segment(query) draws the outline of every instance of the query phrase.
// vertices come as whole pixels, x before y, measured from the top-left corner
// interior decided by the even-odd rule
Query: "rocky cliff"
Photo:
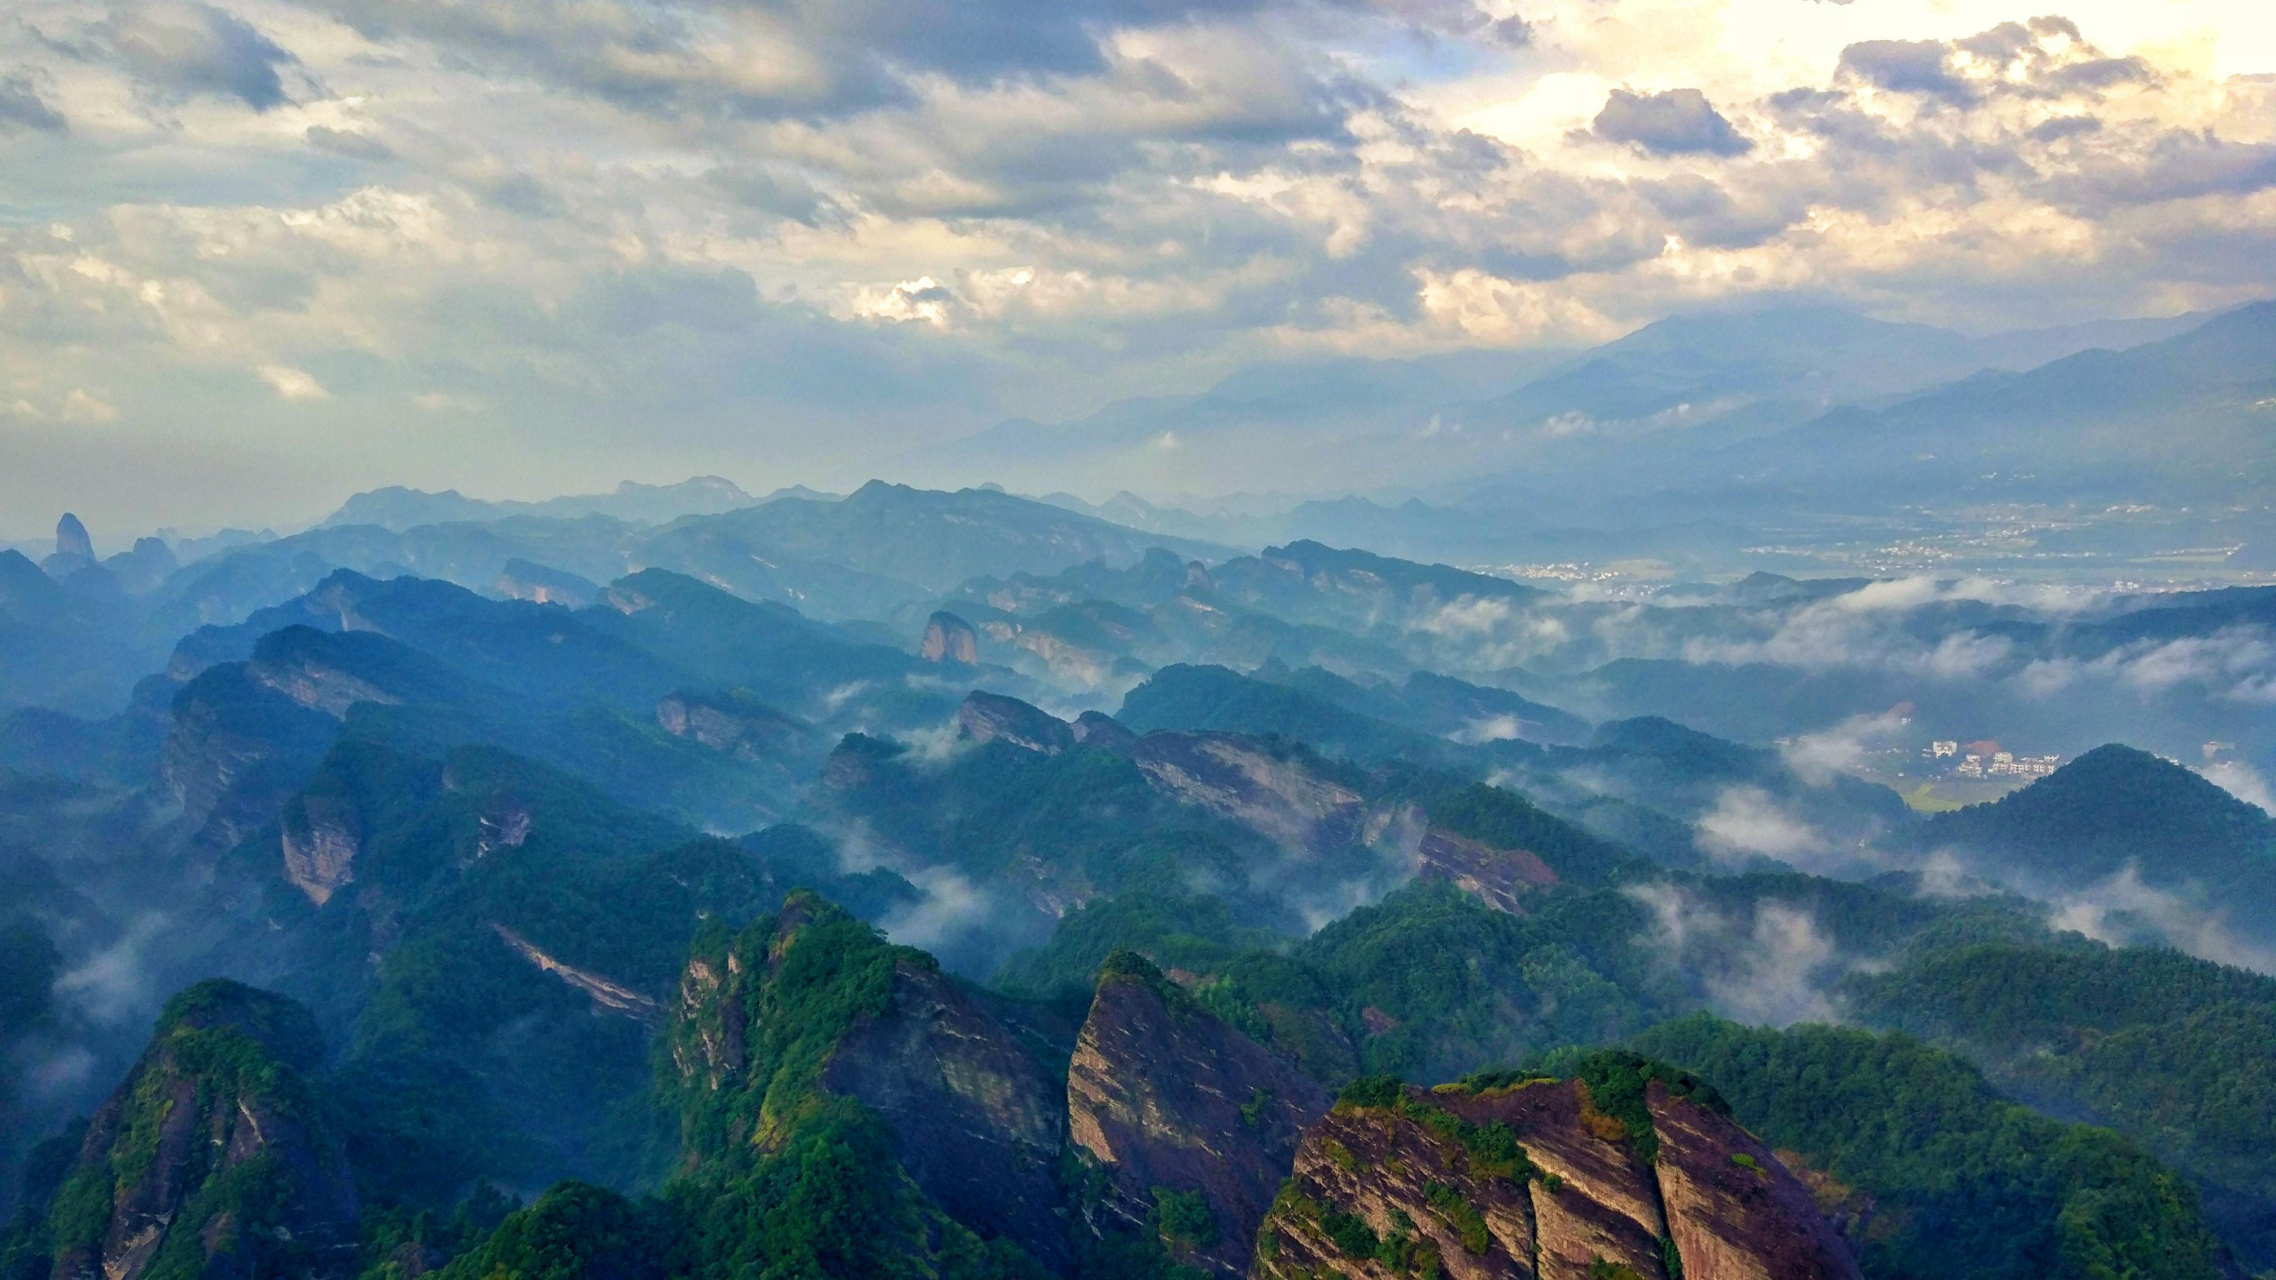
[[[1435,827],[1427,828],[1416,850],[1417,877],[1449,883],[1496,909],[1515,914],[1524,914],[1523,900],[1530,892],[1558,884],[1558,877],[1539,856],[1525,849],[1506,850]]]
[[[739,692],[709,694],[678,691],[660,700],[655,711],[658,726],[674,736],[692,739],[704,747],[752,763],[813,752],[820,746],[818,736],[809,725]]]
[[[812,894],[796,893],[776,917],[757,922],[737,936],[700,939],[681,983],[677,1012],[666,1034],[682,1108],[687,1161],[693,1171],[791,1145],[807,1118],[827,1114],[832,1100],[851,1101],[883,1123],[893,1156],[928,1201],[973,1233],[1013,1241],[1046,1266],[1063,1271],[1071,1261],[1054,1169],[1063,1144],[1065,1104],[1055,1079],[1024,1045],[921,952],[889,946],[869,927]]]
[[[1068,1081],[1069,1138],[1105,1176],[1094,1226],[1152,1227],[1181,1259],[1229,1276],[1246,1272],[1258,1225],[1290,1168],[1303,1130],[1327,1111],[1328,1094],[1295,1066],[1209,1013],[1141,956],[1119,951],[1107,961],[1070,1065]],[[1208,1217],[1179,1224],[1162,1220],[1176,1197],[1198,1197]]]
[[[978,636],[971,623],[952,613],[936,612],[930,617],[920,645],[919,657],[927,662],[978,665]]]
[[[1308,1132],[1297,1153],[1294,1170],[1259,1234],[1252,1276],[1305,1280],[1332,1272],[1378,1280],[1437,1273],[1459,1280],[1857,1280],[1857,1265],[1804,1188],[1764,1146],[1727,1117],[1712,1094],[1678,1072],[1615,1055],[1600,1055],[1595,1070],[1572,1080],[1496,1078],[1426,1091],[1377,1076],[1348,1088],[1332,1113]]]
[[[322,1055],[314,1018],[285,998],[219,979],[190,987],[167,1004],[150,1045],[130,1075],[93,1118],[72,1174],[55,1199],[50,1220],[54,1280],[136,1280],[146,1274],[252,1280],[256,1277],[326,1277],[352,1271],[356,1256],[357,1197],[343,1147],[326,1109],[305,1077]]]

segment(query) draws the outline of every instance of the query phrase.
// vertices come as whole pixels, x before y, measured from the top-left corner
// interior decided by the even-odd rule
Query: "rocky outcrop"
[[[741,693],[709,694],[679,692],[658,701],[655,721],[665,732],[694,741],[710,749],[749,762],[813,749],[815,732],[804,723]]]
[[[1047,1265],[1063,1265],[1069,1258],[1063,1228],[1054,1211],[1058,1195],[1053,1169],[1064,1136],[1058,1092],[1038,1061],[1014,1037],[936,968],[905,959],[895,965],[890,999],[882,1011],[859,1018],[830,1056],[821,1081],[828,1091],[860,1101],[883,1120],[894,1135],[896,1153],[919,1187],[953,1217],[986,1235],[1001,1235],[1019,1242]]]
[[[520,558],[506,560],[492,586],[493,592],[498,596],[544,604],[557,604],[570,609],[580,609],[593,605],[601,596],[603,588],[589,579]]]
[[[1558,883],[1557,874],[1529,850],[1505,850],[1434,827],[1426,831],[1417,849],[1417,878],[1450,883],[1497,910],[1523,915],[1522,901],[1528,893]]]
[[[1000,741],[1017,747],[1053,756],[1075,745],[1075,738],[1067,723],[1025,702],[1001,695],[974,691],[960,705],[958,714],[961,736],[968,741],[981,744]]]
[[[702,1141],[689,1153],[696,1162],[731,1161],[785,1140],[785,1118],[825,1109],[801,1100],[822,1094],[858,1103],[881,1122],[908,1177],[935,1207],[981,1235],[1010,1239],[1052,1270],[1066,1271],[1073,1261],[1055,1169],[1064,1145],[1066,1104],[1060,1084],[1016,1035],[922,953],[889,946],[871,928],[809,892],[792,893],[777,917],[755,923],[733,939],[699,940],[681,981],[676,1009],[665,1038],[693,1133],[712,1133],[715,1122],[702,1119],[715,1100],[728,1101],[724,1115],[758,1117],[756,1133],[730,1121],[721,1146]]]
[[[542,971],[552,974],[591,999],[596,1011],[622,1014],[644,1023],[654,1024],[662,1020],[662,1006],[652,998],[606,977],[562,962],[537,947],[516,931],[502,924],[492,923],[492,930],[513,952]]]
[[[1356,1085],[1302,1141],[1291,1178],[1259,1233],[1253,1277],[1297,1280],[1331,1271],[1372,1280],[1439,1272],[1456,1280],[1675,1280],[1858,1280],[1857,1264],[1802,1184],[1686,1077],[1651,1064],[1629,1063],[1593,1089],[1585,1080],[1510,1080],[1493,1087],[1446,1086],[1426,1091],[1376,1077]]]
[[[1369,818],[1362,795],[1343,784],[1315,773],[1294,757],[1275,754],[1253,740],[1233,735],[1212,733],[1154,733],[1143,738],[1131,754],[1141,770],[1160,787],[1185,802],[1237,821],[1289,849],[1316,849],[1361,842]]]
[[[320,908],[340,889],[354,880],[354,865],[362,840],[359,816],[351,805],[339,797],[303,794],[287,804],[282,823],[282,855],[287,878]]]
[[[289,795],[303,783],[330,742],[336,722],[250,679],[243,664],[227,663],[204,671],[178,691],[172,705],[172,724],[160,748],[160,780],[191,822],[202,826],[197,842],[210,850],[231,847],[274,816]]]
[[[1228,1276],[1246,1272],[1257,1227],[1291,1167],[1303,1130],[1328,1110],[1326,1092],[1289,1062],[1204,1010],[1142,957],[1119,951],[1107,961],[1069,1068],[1068,1087],[1069,1140],[1105,1173],[1108,1191],[1095,1208],[1131,1228],[1143,1227],[1157,1207],[1156,1191],[1199,1196],[1211,1219],[1208,1229],[1163,1241],[1187,1261]]]
[[[931,614],[920,645],[919,656],[924,662],[978,665],[978,634],[969,622],[954,614],[941,611]]]
[[[179,567],[178,559],[165,541],[155,537],[144,537],[136,540],[130,551],[112,555],[103,562],[103,567],[130,593],[142,593],[154,589]]]
[[[150,1046],[127,1079],[94,1116],[69,1180],[55,1202],[53,1280],[135,1280],[149,1272],[244,1280],[256,1277],[319,1278],[353,1273],[357,1255],[357,1196],[342,1142],[305,1077],[322,1055],[314,1018],[287,999],[218,979],[191,988],[169,1001]]]
[[[1656,1080],[1648,1086],[1649,1111],[1660,1142],[1656,1168],[1669,1232],[1684,1264],[1684,1280],[1854,1280],[1859,1274],[1835,1225],[1827,1220],[1814,1195],[1767,1147],[1726,1118],[1693,1101],[1673,1096]]]
[[[65,512],[56,527],[54,555],[74,558],[91,563],[96,559],[90,536],[85,526],[75,514]]]
[[[1087,746],[1129,755],[1141,740],[1139,736],[1118,721],[1102,712],[1093,710],[1083,712],[1071,726],[1071,733],[1076,741]]]
[[[1140,737],[1116,719],[1088,711],[1072,725],[1024,702],[1000,695],[974,691],[959,708],[962,736],[970,742],[1001,742],[1053,755],[1079,745],[1129,757],[1155,789],[1177,800],[1242,824],[1290,851],[1308,853],[1377,845],[1396,836],[1409,849],[1415,836],[1393,830],[1404,814],[1397,808],[1369,805],[1361,793],[1313,768],[1306,757],[1242,735],[1207,732],[1157,732]],[[1486,874],[1513,885],[1548,869],[1524,865],[1531,855],[1504,856],[1503,866]],[[836,776],[855,786],[861,779],[850,758]],[[825,784],[835,782],[826,770]]]

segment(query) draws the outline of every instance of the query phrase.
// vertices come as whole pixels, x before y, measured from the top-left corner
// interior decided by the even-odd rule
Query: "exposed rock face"
[[[1667,1280],[1678,1267],[1684,1280],[1858,1280],[1857,1265],[1801,1184],[1758,1141],[1720,1113],[1653,1082],[1647,1094],[1657,1158],[1648,1164],[1625,1123],[1598,1110],[1581,1081],[1535,1081],[1486,1090],[1403,1088],[1368,1105],[1341,1104],[1307,1134],[1296,1156],[1295,1173],[1260,1231],[1252,1276],[1292,1280],[1330,1270],[1377,1280],[1424,1273],[1429,1259],[1453,1280],[1595,1280],[1605,1274]]]
[[[60,519],[56,529],[54,554],[63,557],[73,557],[91,564],[96,559],[90,536],[84,525],[76,515],[67,512]]]
[[[1252,1277],[1292,1280],[1333,1273],[1373,1280],[1391,1280],[1399,1274],[1368,1249],[1346,1247],[1362,1243],[1345,1214],[1356,1218],[1374,1238],[1403,1233],[1418,1250],[1426,1250],[1450,1280],[1527,1280],[1557,1272],[1537,1272],[1533,1184],[1522,1177],[1476,1170],[1465,1148],[1412,1120],[1341,1107],[1308,1132],[1297,1153],[1293,1178],[1277,1199],[1258,1237]]]
[[[866,926],[811,894],[796,893],[773,920],[755,924],[727,947],[700,945],[683,974],[667,1043],[682,1086],[702,1094],[756,1089],[774,1105],[796,1108],[775,1095],[787,1086],[766,1047],[815,1030],[765,1024],[766,1010],[806,997],[779,985],[801,946],[839,946],[825,979],[808,970],[799,981],[879,982],[819,1055],[819,1075],[809,1087],[860,1103],[884,1123],[899,1161],[929,1201],[979,1233],[1011,1239],[1052,1270],[1067,1271],[1074,1258],[1058,1207],[1057,1161],[1064,1147],[1066,1104],[1060,1085],[1017,1036],[922,954],[891,947]],[[837,943],[810,941],[834,933]]]
[[[1068,724],[1024,702],[1005,696],[976,691],[967,696],[958,713],[962,736],[976,743],[1002,741],[1014,746],[1055,755],[1071,747],[1076,741]]]
[[[1358,792],[1311,769],[1297,756],[1274,752],[1256,740],[1239,735],[1208,732],[1156,732],[1140,738],[1120,722],[1098,712],[1087,712],[1072,726],[1024,702],[1000,695],[976,692],[968,696],[958,713],[965,738],[979,742],[999,741],[1053,755],[1080,744],[1129,757],[1156,788],[1178,800],[1241,823],[1287,849],[1312,852],[1376,844],[1399,833],[1392,829],[1402,815],[1397,809],[1370,807]],[[1529,855],[1504,855],[1485,874],[1514,884],[1548,871]],[[850,766],[842,776],[848,783],[859,784]],[[1401,837],[1411,848],[1414,835]]]
[[[1141,740],[1136,734],[1118,721],[1102,712],[1084,711],[1073,724],[1071,730],[1074,739],[1085,745],[1129,755]]]
[[[1361,839],[1368,818],[1362,796],[1339,783],[1317,776],[1295,760],[1278,758],[1250,740],[1232,735],[1209,733],[1155,733],[1144,738],[1132,754],[1140,769],[1159,785],[1182,800],[1242,823],[1289,848],[1314,848],[1351,843]]]
[[[1812,1193],[1765,1146],[1730,1121],[1689,1100],[1674,1098],[1656,1081],[1649,1086],[1648,1102],[1661,1143],[1656,1167],[1670,1233],[1683,1260],[1685,1280],[1853,1280],[1859,1273],[1837,1231],[1821,1212]]]
[[[952,613],[935,611],[930,617],[920,646],[919,657],[928,662],[973,665],[978,664],[977,633],[968,621]]]
[[[287,797],[303,783],[338,727],[331,719],[302,707],[249,677],[242,664],[229,663],[206,670],[182,688],[172,703],[173,724],[160,749],[160,772],[163,783],[190,820],[204,825],[197,840],[210,850],[231,847],[276,814]]]
[[[568,985],[587,995],[593,1002],[596,1010],[623,1014],[645,1023],[656,1023],[662,1020],[662,1008],[657,1001],[631,988],[598,974],[562,962],[540,949],[514,930],[502,924],[492,923],[492,929],[511,950],[542,971],[555,975]]]
[[[1290,1063],[1202,1009],[1140,957],[1120,952],[1108,962],[1069,1068],[1069,1139],[1105,1169],[1112,1189],[1101,1208],[1132,1226],[1143,1226],[1157,1187],[1200,1194],[1214,1219],[1214,1241],[1192,1247],[1190,1260],[1224,1275],[1240,1275],[1247,1269],[1256,1232],[1279,1184],[1289,1174],[1302,1131],[1326,1112],[1329,1100],[1324,1090]]]
[[[339,797],[305,794],[287,805],[282,826],[282,855],[288,879],[316,905],[322,907],[336,891],[354,880],[354,863],[361,844],[360,822],[353,808]]]
[[[283,998],[217,979],[194,987],[169,1002],[149,1050],[93,1119],[60,1205],[107,1204],[100,1222],[59,1221],[54,1280],[135,1280],[159,1265],[168,1273],[246,1280],[259,1276],[326,1277],[354,1272],[358,1201],[342,1142],[330,1129],[302,1073],[314,1066],[322,1050],[313,1017]]]
[[[104,568],[112,574],[127,591],[138,593],[153,589],[180,566],[171,548],[161,538],[145,537],[137,540],[130,551],[113,555],[104,562]]]
[[[1606,1137],[1618,1131],[1618,1123],[1595,1112],[1584,1084],[1568,1082],[1521,1087],[1476,1109],[1481,1123],[1489,1116],[1510,1124],[1542,1178],[1532,1184],[1536,1226],[1536,1249],[1542,1280],[1582,1280],[1596,1258],[1628,1266],[1649,1280],[1664,1276],[1660,1240],[1667,1232],[1650,1170],[1625,1136]],[[1550,1176],[1562,1185],[1550,1191]]]
[[[579,609],[590,606],[600,598],[602,590],[599,585],[583,577],[520,558],[513,558],[506,562],[492,585],[493,591],[500,596]]]
[[[657,704],[656,723],[668,733],[693,740],[710,749],[753,763],[770,756],[811,749],[815,734],[806,724],[742,694],[709,695],[683,692],[669,695]]]
[[[1558,883],[1558,876],[1535,854],[1526,850],[1505,850],[1434,827],[1426,831],[1417,850],[1417,873],[1419,878],[1449,882],[1497,910],[1523,915],[1522,899],[1529,891]]]
[[[890,1005],[884,1013],[860,1019],[831,1056],[822,1081],[829,1091],[858,1100],[880,1116],[896,1136],[896,1152],[916,1183],[948,1213],[975,1229],[1017,1240],[1049,1266],[1069,1261],[1063,1226],[1053,1212],[1058,1196],[1053,1169],[1064,1137],[1058,1093],[1041,1066],[1005,1027],[989,1016],[938,971],[904,962],[896,967]]]

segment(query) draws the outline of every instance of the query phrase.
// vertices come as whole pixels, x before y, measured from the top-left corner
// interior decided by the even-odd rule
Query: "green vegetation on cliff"
[[[1860,976],[1849,985],[1855,1011],[1866,1022],[1906,1031],[1967,1054],[2006,1092],[2058,1114],[2083,1116],[2122,1132],[2201,1181],[2209,1219],[2256,1266],[2276,1265],[2276,1225],[2267,1208],[2276,1190],[2276,979],[2165,950],[2079,944],[2058,949],[1989,944],[1932,951],[1888,973]]]
[[[2141,1149],[2109,1130],[2054,1121],[2000,1097],[1967,1062],[1906,1036],[1810,1026],[1781,1031],[1747,1028],[1700,1014],[1636,1036],[1634,1048],[1715,1080],[1734,1117],[1775,1146],[1797,1150],[1812,1165],[1878,1202],[1863,1226],[1863,1262],[1869,1278],[1962,1275],[1994,1280],[2212,1280],[2221,1275],[2218,1245],[2201,1217],[2195,1188]]]

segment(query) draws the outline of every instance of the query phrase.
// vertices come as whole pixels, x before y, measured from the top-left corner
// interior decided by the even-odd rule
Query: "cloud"
[[[2066,654],[2032,660],[2013,676],[2016,689],[2037,699],[2071,695],[2080,684],[2099,684],[2132,693],[2147,701],[2190,686],[2214,697],[2242,703],[2266,702],[2276,682],[2276,635],[2258,626],[2233,626],[2206,636],[2187,636],[2168,641],[2146,640],[2116,646],[2090,657]]]
[[[30,76],[19,74],[0,79],[0,133],[24,130],[64,133],[68,127],[65,117],[45,101]]]
[[[1780,744],[1781,757],[1808,785],[1824,787],[1841,775],[1858,773],[1863,769],[1869,751],[1899,742],[1909,722],[1909,716],[1900,708],[1879,713],[1856,715],[1831,728],[1793,737]]]
[[[2112,58],[2085,40],[2076,24],[2058,16],[2002,23],[1970,37],[1951,41],[1869,40],[1850,45],[1840,54],[1840,75],[1893,93],[1916,94],[1956,107],[1970,107],[1996,95],[2048,98],[2077,95],[2091,98],[2122,84],[2153,82],[2157,77],[2148,64],[2137,57]]]
[[[1800,1022],[1833,1022],[1838,1014],[1829,993],[1832,983],[1855,966],[1839,958],[1835,945],[1808,911],[1787,902],[1764,901],[1751,904],[1743,915],[1727,915],[1687,889],[1662,882],[1627,888],[1624,893],[1650,910],[1653,932],[1649,938],[1673,969],[1696,977],[1711,1006],[1723,1016],[1747,1023],[1780,1027]]]
[[[331,399],[330,392],[315,378],[303,370],[286,365],[272,363],[261,366],[259,376],[283,399],[289,401],[322,401]]]
[[[2114,946],[2138,945],[2148,938],[2204,959],[2276,975],[2276,951],[2237,937],[2228,926],[2225,910],[2207,910],[2188,904],[2175,895],[2144,884],[2135,865],[2129,862],[2119,873],[2086,890],[2056,896],[2050,909],[2049,928],[2073,931]]]
[[[237,16],[206,3],[139,0],[114,12],[109,26],[110,42],[125,66],[142,82],[173,97],[207,94],[236,98],[256,111],[266,111],[285,103],[286,96],[277,68],[298,60]]]
[[[368,134],[313,124],[304,133],[305,140],[314,149],[353,159],[378,162],[393,159],[395,154],[382,142]]]
[[[1120,397],[1195,391],[1249,360],[1329,353],[1373,358],[1609,339],[1680,307],[1758,293],[1803,293],[1975,329],[2221,305],[2276,288],[2264,195],[2276,179],[2276,84],[2207,70],[2180,9],[2125,23],[2127,49],[2104,53],[2069,23],[1994,23],[1959,41],[1945,20],[1857,5],[1842,23],[1914,48],[1770,36],[1707,5],[1670,24],[1643,0],[1554,0],[1510,13],[1461,0],[1109,0],[723,5],[704,0],[263,0],[260,5],[29,0],[0,82],[0,146],[39,148],[40,163],[10,169],[19,203],[42,214],[0,227],[0,400],[51,408],[73,387],[102,387],[126,453],[54,463],[40,487],[97,490],[166,521],[221,501],[156,461],[194,410],[215,458],[259,460],[306,500],[386,480],[445,487],[506,473],[530,489],[609,483],[661,456],[835,483],[865,478],[879,459],[1013,417],[1066,422]],[[1244,471],[1181,424],[1178,450],[1134,451],[1145,474],[1240,488]],[[1276,484],[1349,488],[1362,462],[1326,448],[1275,455]],[[441,386],[493,407],[446,437],[433,417],[379,412]],[[271,363],[321,373],[335,399],[289,402],[241,372]],[[0,475],[30,468],[26,444],[0,440]],[[1472,421],[1460,444],[1483,451],[1491,433]]]
[[[1952,52],[1951,46],[1938,41],[1872,40],[1852,44],[1842,51],[1839,70],[1847,75],[1892,92],[1924,94],[1960,105],[1974,100],[1974,88],[1945,67]]]
[[[1736,157],[1752,149],[1753,143],[1735,130],[1697,88],[1680,88],[1646,96],[1615,88],[1592,124],[1595,135],[1608,141],[1631,144],[1657,155],[1707,154]]]
[[[2276,817],[2276,793],[2272,793],[2267,781],[2248,764],[2240,760],[2222,760],[2203,767],[2197,771],[2237,799],[2256,806]]]
[[[163,992],[153,991],[148,954],[152,944],[164,934],[170,921],[154,911],[137,915],[115,941],[57,977],[55,988],[57,999],[99,1024],[107,1025],[142,1016]]]
[[[1700,851],[1722,864],[1743,868],[1759,857],[1801,864],[1826,851],[1826,837],[1802,820],[1788,812],[1762,788],[1735,785],[1718,794],[1714,807],[1697,822],[1695,842]]]

